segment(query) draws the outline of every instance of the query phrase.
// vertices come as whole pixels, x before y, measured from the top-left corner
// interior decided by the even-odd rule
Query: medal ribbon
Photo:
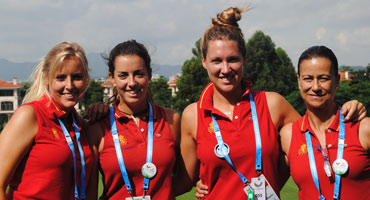
[[[340,125],[338,141],[337,159],[342,159],[343,157],[344,148],[345,132],[345,126],[343,120],[343,115],[341,115],[341,107],[339,111],[340,117]],[[341,175],[336,174],[335,177],[334,195],[333,198],[335,199],[339,199],[340,188],[341,176]]]
[[[77,169],[76,165],[76,158],[74,145],[71,137],[68,131],[62,121],[58,118],[59,123],[63,131],[65,138],[70,149],[72,153],[74,170],[75,191],[75,198],[85,199],[86,198],[85,187],[86,178],[85,165],[84,153],[80,142],[80,132],[75,120],[73,113],[72,112],[73,123],[75,131],[76,139],[76,141],[80,155],[81,163],[81,173],[80,177],[81,181],[80,190],[80,197],[79,195],[77,185],[77,177],[76,173]]]
[[[261,171],[261,159],[262,155],[261,148],[262,150],[261,144],[261,140],[259,127],[258,118],[255,105],[254,99],[251,93],[250,94],[250,101],[252,113],[253,123],[254,127],[254,131],[256,143],[256,171]],[[214,127],[214,130],[219,147],[225,159],[228,163],[233,169],[240,177],[240,178],[245,185],[247,185],[248,181],[249,180],[239,172],[234,165],[225,148],[220,129],[216,119],[215,118],[213,114],[211,114]]]
[[[325,200],[325,198],[321,193],[319,183],[316,166],[313,150],[310,133],[308,130],[305,132],[307,147],[308,153],[310,166],[312,178],[313,178],[315,185],[320,194],[319,199],[324,200]],[[344,144],[345,134],[345,126],[343,120],[343,115],[341,115],[341,107],[339,108],[340,120],[340,125],[338,141],[337,159],[342,159],[343,157]],[[334,199],[338,199],[339,197],[341,176],[337,174],[335,176],[334,197]]]
[[[120,167],[121,173],[125,183],[127,191],[131,192],[132,188],[129,180],[127,171],[124,162],[120,145],[117,129],[116,122],[114,114],[114,107],[112,106],[110,110],[110,119],[112,134],[114,142],[117,158]],[[149,111],[149,115],[148,134],[147,155],[146,161],[147,163],[151,163],[152,162],[153,142],[153,112],[151,104],[148,101]],[[144,190],[148,190],[149,186],[149,178],[144,178],[143,188]]]

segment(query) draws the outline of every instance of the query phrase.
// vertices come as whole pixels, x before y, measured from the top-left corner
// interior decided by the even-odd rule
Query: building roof
[[[0,88],[22,88],[23,86],[24,85],[16,84],[15,85],[11,82],[0,80]]]
[[[103,87],[111,87],[114,85],[109,81],[105,82],[100,85]]]
[[[349,70],[348,70],[344,72],[338,71],[338,73],[340,76],[340,80],[343,81],[352,81],[352,78],[355,76],[351,74]]]

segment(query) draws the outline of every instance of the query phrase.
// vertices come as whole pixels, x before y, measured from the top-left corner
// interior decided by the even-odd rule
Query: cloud
[[[230,6],[246,7],[250,2],[253,9],[243,14],[239,23],[247,40],[253,35],[256,30],[261,30],[270,36],[275,44],[285,50],[294,63],[301,51],[310,46],[320,43],[334,48],[337,54],[342,56],[341,60],[349,64],[353,63],[365,65],[369,62],[370,42],[370,12],[368,12],[370,1],[356,0],[340,0],[333,2],[314,0],[309,1],[279,0],[270,1],[264,0],[201,0],[107,0],[103,1],[91,0],[74,1],[70,0],[36,0],[32,1],[12,0],[0,0],[0,57],[15,61],[33,61],[43,56],[52,46],[62,41],[75,41],[81,44],[87,52],[104,52],[109,50],[118,43],[130,39],[135,39],[154,49],[153,60],[161,64],[181,65],[187,59],[191,57],[191,49],[211,23],[211,19],[218,13]]]
[[[342,45],[346,45],[348,38],[346,33],[342,32],[338,34],[336,38],[337,41]]]

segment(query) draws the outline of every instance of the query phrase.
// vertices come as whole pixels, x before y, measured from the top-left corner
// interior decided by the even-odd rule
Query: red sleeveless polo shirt
[[[196,141],[197,143],[197,155],[200,161],[200,178],[205,185],[208,185],[209,193],[204,199],[220,200],[231,199],[247,199],[247,196],[243,190],[244,185],[239,176],[231,167],[226,160],[218,158],[214,153],[214,149],[217,142],[213,128],[211,113],[214,115],[219,125],[224,142],[230,146],[230,158],[239,172],[241,172],[250,182],[252,177],[258,177],[255,169],[256,151],[256,147],[252,116],[249,95],[250,91],[248,85],[245,92],[238,103],[234,107],[233,116],[232,121],[217,109],[213,107],[213,100],[212,100],[214,88],[211,82],[203,91],[198,102],[198,124]],[[278,172],[279,152],[278,133],[271,119],[266,100],[265,92],[261,91],[252,91],[256,107],[259,123],[262,147],[262,172],[277,194],[279,194],[278,181]],[[243,81],[244,86],[248,84],[245,79]]]
[[[318,199],[319,193],[314,183],[311,173],[308,156],[305,135],[306,130],[310,131],[320,188],[321,192],[326,199],[332,199],[334,192],[334,183],[331,183],[324,170],[323,165],[324,160],[320,151],[314,146],[316,145],[321,146],[307,119],[307,112],[306,115],[293,123],[291,143],[289,151],[289,157],[291,176],[299,188],[299,197],[301,200]],[[349,123],[345,123],[345,144],[343,158],[347,161],[349,166],[348,171],[341,179],[340,200],[365,199],[370,199],[370,162],[369,153],[365,151],[361,145],[358,136],[359,122],[353,122]],[[339,108],[336,117],[328,129],[325,130],[325,137],[331,165],[337,157],[338,140],[339,130]]]
[[[174,138],[166,118],[165,110],[159,106],[153,104],[154,122],[153,149],[153,155],[152,162],[157,166],[157,173],[155,177],[150,180],[148,195],[150,195],[152,200],[176,199],[172,189],[172,174],[175,161],[175,145]],[[121,113],[117,108],[116,103],[114,105],[117,129],[124,161],[134,196],[143,196],[143,184],[144,178],[141,172],[142,166],[146,163],[148,127],[148,113],[140,117],[139,127],[135,124],[134,120],[130,117]],[[104,190],[100,199],[121,200],[130,196],[126,189],[122,175],[119,166],[112,136],[109,115],[101,123],[104,133],[104,146],[99,156],[99,163],[103,178]]]
[[[38,132],[28,153],[26,154],[16,170],[14,175],[9,185],[9,191],[6,198],[19,200],[26,199],[37,199],[74,200],[74,189],[75,185],[74,178],[73,160],[71,151],[67,143],[63,132],[57,118],[62,116],[66,113],[58,107],[55,102],[51,100],[45,94],[40,101],[35,101],[25,104],[33,107],[36,113],[38,124]],[[81,135],[81,143],[84,153],[86,165],[86,186],[90,176],[93,159],[85,132],[81,129],[81,125],[79,115],[73,109]],[[74,143],[76,156],[77,168],[77,177],[78,189],[80,193],[80,181],[81,163],[80,156],[76,142],[74,128],[69,133]]]

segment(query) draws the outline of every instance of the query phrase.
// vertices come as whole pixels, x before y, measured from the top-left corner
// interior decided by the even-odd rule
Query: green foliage
[[[103,103],[103,93],[104,89],[101,85],[101,82],[99,81],[92,80],[91,83],[84,96],[80,103],[82,107],[88,108],[89,105],[99,103]]]
[[[339,67],[339,71],[343,72],[348,71],[352,72],[354,70],[349,66],[343,66],[345,65]]]
[[[193,57],[185,62],[182,68],[182,75],[177,81],[177,86],[179,90],[175,98],[175,103],[174,108],[181,114],[185,107],[191,103],[198,101],[200,95],[202,91],[209,81],[208,75],[206,70],[202,67],[201,58],[197,57]]]
[[[195,48],[192,48],[192,52],[194,57],[201,58],[202,55],[200,45],[201,40],[199,40],[201,39],[197,40],[195,44]]]
[[[160,78],[152,80],[149,86],[151,90],[154,103],[161,106],[169,108],[170,107],[172,107],[172,101],[171,90],[168,88],[167,81],[164,76],[160,76]]]
[[[31,84],[30,82],[26,82],[22,85],[24,86],[20,89],[20,95],[19,93],[20,97],[20,102],[22,102],[27,92],[31,85]]]
[[[286,99],[296,110],[298,112],[302,115],[304,115],[306,110],[306,106],[304,102],[301,97],[300,91],[298,90],[291,92],[289,95],[285,96]]]
[[[340,85],[336,94],[336,101],[339,105],[343,105],[343,103],[347,102],[347,101],[355,99],[363,103],[367,110],[367,116],[369,116],[370,110],[370,79],[369,74],[370,70],[370,66],[368,65],[367,69],[363,70],[360,70],[355,73],[355,77],[353,77],[352,81],[342,81]]]
[[[280,48],[275,49],[275,45],[269,36],[264,34],[262,31],[257,31],[248,41],[246,45],[247,55],[247,60],[246,65],[243,72],[245,77],[253,82],[253,89],[270,91],[274,91],[279,93],[284,96],[289,94],[297,89],[297,85],[296,74],[294,67],[290,59],[284,50]]]

